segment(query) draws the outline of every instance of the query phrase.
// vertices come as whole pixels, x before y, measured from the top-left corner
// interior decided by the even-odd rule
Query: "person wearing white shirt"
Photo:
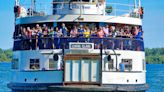
[[[107,25],[104,27],[103,28],[106,38],[107,37],[109,36],[109,26]]]

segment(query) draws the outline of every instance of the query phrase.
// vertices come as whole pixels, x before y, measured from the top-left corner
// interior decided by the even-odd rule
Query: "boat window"
[[[132,59],[122,59],[122,61],[119,65],[120,67],[120,71],[131,71],[132,69]]]
[[[104,65],[105,72],[106,71],[114,71],[114,60],[112,59],[109,61],[105,60]]]
[[[30,69],[35,70],[41,69],[40,68],[40,64],[39,59],[30,59]]]
[[[12,69],[18,69],[19,67],[19,60],[17,59],[12,59]]]
[[[52,70],[57,70],[58,68],[58,61],[54,61],[54,59],[49,59],[49,69]]]

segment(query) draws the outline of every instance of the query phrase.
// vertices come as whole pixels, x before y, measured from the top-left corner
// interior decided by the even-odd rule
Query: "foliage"
[[[10,49],[6,50],[2,50],[0,47],[0,61],[11,61],[12,59],[12,50]]]
[[[164,64],[164,48],[154,48],[150,49],[146,48],[145,51],[146,58],[146,62],[149,64]],[[0,47],[0,61],[11,61],[12,59],[12,49],[4,50],[3,51]]]
[[[146,62],[149,64],[164,64],[164,48],[154,48],[150,49],[146,48],[145,51],[146,55],[145,53],[146,57]]]

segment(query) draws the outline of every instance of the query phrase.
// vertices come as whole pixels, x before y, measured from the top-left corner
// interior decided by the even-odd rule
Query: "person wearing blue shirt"
[[[80,25],[80,28],[78,29],[79,37],[83,37],[84,35],[84,30],[83,25]]]
[[[143,37],[143,33],[142,28],[139,28],[139,31],[135,38],[137,39],[141,39],[142,41]]]
[[[125,68],[125,65],[122,61],[119,65],[119,68],[120,72],[124,72]]]
[[[67,33],[68,29],[66,27],[64,23],[62,23],[62,28],[61,26],[60,30],[65,38],[66,36],[67,38]]]

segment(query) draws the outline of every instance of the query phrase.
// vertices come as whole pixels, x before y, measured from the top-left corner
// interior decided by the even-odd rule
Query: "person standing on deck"
[[[108,37],[109,35],[109,27],[107,23],[105,27],[103,27],[104,34],[105,32],[105,37]]]
[[[83,37],[84,35],[84,30],[83,25],[80,25],[80,28],[78,28],[78,35],[79,37]]]
[[[103,29],[100,25],[97,33],[97,37],[102,38],[106,35],[105,34]]]
[[[61,33],[62,31],[63,37],[67,37],[68,35],[67,34],[68,30],[64,23],[62,23],[62,27],[60,29]]]

